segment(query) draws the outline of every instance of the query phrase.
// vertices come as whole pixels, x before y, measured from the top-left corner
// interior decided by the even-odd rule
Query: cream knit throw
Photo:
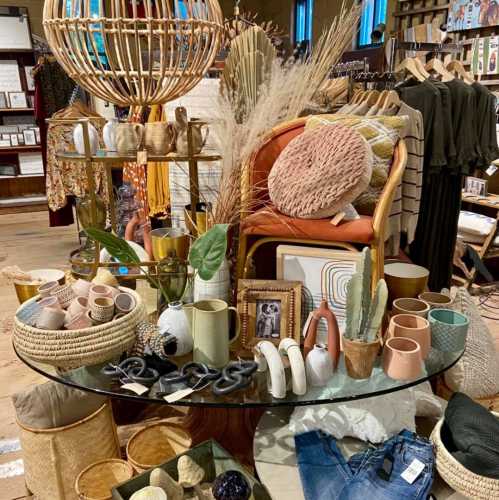
[[[360,133],[344,125],[327,125],[302,134],[292,140],[283,150],[273,166],[268,179],[269,194],[272,202],[281,213],[295,218],[316,219],[331,217],[340,211],[366,190],[371,179],[373,161],[370,147]]]

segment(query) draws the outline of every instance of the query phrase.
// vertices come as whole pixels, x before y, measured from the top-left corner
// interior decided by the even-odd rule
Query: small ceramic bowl
[[[56,297],[50,296],[52,297],[47,297],[40,300],[38,303],[42,308],[47,307],[57,309],[61,309],[61,305]]]
[[[90,302],[91,318],[99,322],[104,323],[112,320],[114,313],[115,307],[113,299],[109,297],[97,297]]]
[[[71,303],[68,309],[68,314],[69,312],[70,317],[74,318],[75,317],[79,314],[84,313],[88,310],[88,299],[82,296],[78,297],[76,297]]]
[[[92,284],[88,281],[82,279],[78,279],[75,283],[72,284],[72,288],[74,292],[77,297],[83,297],[88,298],[90,290],[91,286],[92,288]]]
[[[447,308],[451,306],[453,300],[449,296],[442,293],[428,292],[419,294],[419,299],[424,301],[429,305],[431,309],[440,308]]]
[[[383,367],[386,374],[392,379],[405,381],[414,380],[421,376],[422,372],[422,366],[421,349],[418,343],[412,339],[400,337],[395,337],[389,339],[386,343],[383,352]]]
[[[428,357],[431,347],[431,331],[429,322],[426,319],[419,316],[408,314],[400,314],[392,317],[390,323],[388,331],[390,338],[395,337],[402,337],[411,339],[417,342],[421,349],[422,360]]]
[[[430,310],[430,306],[422,300],[414,298],[400,298],[394,300],[392,308],[392,314],[393,316],[401,314],[410,314],[426,318]]]
[[[70,284],[65,284],[52,290],[51,295],[58,299],[60,304],[63,309],[67,309],[71,303],[76,297],[72,288]]]
[[[52,291],[58,287],[59,287],[59,283],[56,281],[51,281],[43,284],[38,287],[38,293],[40,297],[45,298],[50,296]]]
[[[37,328],[41,329],[50,330],[58,330],[62,328],[65,322],[66,315],[64,311],[60,309],[56,309],[47,307],[44,307],[41,312],[37,319],[36,324]]]
[[[86,312],[79,313],[71,318],[69,322],[64,325],[69,330],[76,330],[85,329],[93,326],[93,322],[86,314]]]

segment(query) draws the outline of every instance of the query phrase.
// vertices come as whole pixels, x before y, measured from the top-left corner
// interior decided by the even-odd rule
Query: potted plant
[[[388,299],[388,291],[386,282],[382,279],[378,282],[373,297],[371,293],[371,254],[369,248],[365,248],[362,253],[359,269],[352,277],[347,287],[346,329],[343,340],[343,347],[346,369],[349,376],[356,379],[365,379],[370,377],[376,359],[380,350],[380,338],[379,334]]]

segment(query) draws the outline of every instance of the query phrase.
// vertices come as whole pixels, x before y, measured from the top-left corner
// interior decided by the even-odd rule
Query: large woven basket
[[[486,500],[499,498],[499,480],[484,477],[476,474],[467,469],[456,460],[447,450],[441,439],[441,431],[444,419],[441,419],[437,424],[430,437],[435,446],[436,461],[436,465],[438,472],[445,482],[458,492],[470,498],[478,500]],[[499,414],[494,413],[498,418]]]
[[[79,473],[91,464],[104,459],[120,457],[120,450],[118,436],[110,405],[106,403],[98,410],[89,416],[73,424],[63,427],[51,429],[35,429],[24,426],[18,421],[25,471],[25,479],[27,487],[35,496],[37,500],[78,500],[75,490],[75,481]]]
[[[499,412],[499,394],[497,395],[492,395],[488,397],[478,398],[473,398],[475,402],[483,406],[489,410],[495,412]],[[451,389],[447,386],[443,377],[439,377],[437,380],[436,389],[436,394],[447,401],[451,398],[454,393]]]
[[[136,308],[125,316],[117,320],[93,327],[80,330],[62,330],[58,331],[44,330],[29,326],[18,320],[17,313],[14,322],[13,340],[15,348],[20,355],[30,359],[64,369],[76,368],[105,362],[115,357],[119,357],[122,353],[131,349],[136,340],[136,325],[146,318],[146,309],[140,296],[133,290],[121,287],[121,290],[133,295],[136,301]],[[27,306],[36,299],[31,299],[20,308]]]

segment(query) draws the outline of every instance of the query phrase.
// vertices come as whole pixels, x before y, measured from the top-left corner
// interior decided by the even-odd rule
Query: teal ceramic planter
[[[445,352],[455,352],[465,350],[466,341],[469,325],[469,321],[467,317],[460,313],[449,309],[434,309],[429,312],[428,318],[431,326],[432,346],[434,349]]]

